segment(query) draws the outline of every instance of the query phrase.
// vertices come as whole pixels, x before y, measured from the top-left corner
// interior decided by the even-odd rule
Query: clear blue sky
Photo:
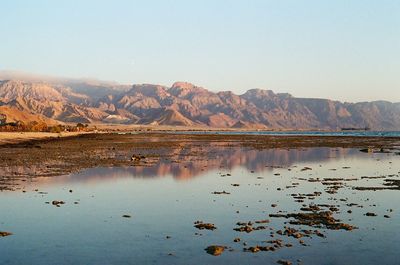
[[[15,70],[66,77],[89,77],[126,83],[154,83],[170,85],[175,81],[189,81],[216,91],[229,89],[239,94],[250,88],[265,88],[280,92],[288,92],[296,96],[330,98],[351,101],[382,99],[400,102],[400,0],[320,0],[230,1],[214,0],[150,1],[48,0],[23,1],[13,0],[0,1],[0,32],[1,36],[0,69]]]

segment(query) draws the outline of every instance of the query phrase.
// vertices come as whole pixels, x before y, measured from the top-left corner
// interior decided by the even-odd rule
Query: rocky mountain
[[[352,103],[344,103],[327,99],[297,98],[287,94],[277,94],[270,90],[252,89],[241,95],[237,95],[229,91],[215,93],[203,88],[184,82],[176,82],[170,87],[148,84],[134,85],[130,87],[111,83],[92,82],[79,80],[46,80],[46,82],[25,79],[24,81],[12,80],[6,80],[0,81],[0,113],[6,114],[10,121],[20,120],[24,121],[35,119],[49,122],[141,124],[183,126],[204,126],[224,128],[253,129],[313,129],[336,130],[342,128],[361,128],[368,127],[375,130],[400,130],[400,103],[394,103],[383,101]]]

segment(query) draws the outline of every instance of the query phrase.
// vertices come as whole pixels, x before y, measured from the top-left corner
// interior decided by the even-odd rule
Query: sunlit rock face
[[[207,126],[217,128],[256,129],[312,129],[335,130],[343,128],[369,128],[375,130],[400,130],[400,103],[393,103],[382,101],[355,103],[344,103],[327,99],[315,99],[297,98],[285,93],[275,94],[272,90],[252,89],[241,95],[237,95],[229,91],[215,93],[206,89],[187,82],[176,82],[171,87],[149,84],[134,85],[130,87],[111,84],[102,84],[86,82],[76,83],[56,81],[49,82],[9,80],[0,81],[0,113],[5,114],[10,121],[22,121],[41,120],[49,123],[66,122],[141,124],[184,126]]]

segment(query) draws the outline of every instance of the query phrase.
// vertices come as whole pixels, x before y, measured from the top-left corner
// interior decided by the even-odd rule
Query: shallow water
[[[350,136],[355,137],[353,136],[362,137],[400,137],[400,131],[365,131],[361,130],[337,131],[264,131],[261,130],[257,131],[187,131],[183,132],[175,131],[172,133],[177,134],[181,133],[186,134],[208,134],[231,135],[260,135],[283,136]]]
[[[309,148],[298,150],[272,150],[260,151],[239,149],[207,161],[200,158],[196,161],[175,163],[162,161],[151,167],[101,168],[89,169],[77,174],[50,178],[39,178],[23,183],[19,191],[5,191],[0,193],[0,231],[13,232],[11,236],[0,238],[0,264],[274,264],[281,259],[303,264],[397,264],[400,248],[400,223],[399,190],[365,191],[353,190],[353,186],[381,186],[385,179],[361,179],[362,176],[384,176],[390,179],[399,179],[400,156],[391,154],[368,154],[352,149]],[[276,230],[283,229],[288,219],[282,218],[270,218],[269,214],[281,211],[285,213],[299,212],[302,204],[335,204],[340,210],[333,215],[343,222],[359,227],[352,231],[318,228],[326,237],[302,238],[307,246],[300,245],[298,239],[276,234]],[[265,241],[279,238],[294,246],[280,248],[275,251],[252,253],[242,251],[245,246],[266,245]],[[249,233],[233,231],[238,221],[252,221],[268,219],[267,229]],[[325,193],[326,186],[319,182],[308,182],[312,178],[337,178],[358,179],[343,182],[344,186],[334,194]],[[297,193],[310,193],[321,190],[322,195],[302,203],[296,202],[290,194]],[[204,250],[208,245],[223,245],[231,248],[218,257],[207,254]],[[218,228],[213,231],[196,229],[193,225],[196,220],[213,223]],[[67,203],[58,207],[45,203],[61,199]],[[293,228],[316,229],[303,225],[299,226],[286,224]],[[228,195],[215,195],[213,191],[228,191]],[[366,212],[375,212],[377,217],[365,217]],[[232,239],[240,237],[242,242],[234,243]],[[347,206],[351,202],[364,207]],[[301,171],[308,166],[313,170]],[[122,218],[126,213],[132,218]],[[269,237],[272,230],[274,238]],[[391,218],[384,218],[386,214]]]

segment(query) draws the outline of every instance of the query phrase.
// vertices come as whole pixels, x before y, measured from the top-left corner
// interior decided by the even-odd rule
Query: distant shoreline
[[[37,140],[52,139],[59,138],[72,137],[90,133],[91,132],[63,132],[59,133],[39,132],[0,132],[0,145],[9,144],[15,144],[23,142],[28,142],[32,140]]]
[[[42,140],[80,136],[84,134],[145,134],[172,134],[195,135],[203,135],[210,136],[214,135],[227,136],[244,136],[248,135],[255,136],[273,136],[282,137],[295,136],[299,137],[303,136],[312,137],[389,137],[393,138],[400,137],[400,132],[380,131],[339,131],[317,130],[245,130],[201,128],[203,129],[195,128],[180,127],[172,128],[168,126],[159,128],[151,127],[136,128],[114,129],[106,129],[104,128],[99,131],[79,132],[63,132],[59,133],[39,132],[0,132],[0,145],[9,144],[15,144],[23,142],[28,142],[32,140]]]

